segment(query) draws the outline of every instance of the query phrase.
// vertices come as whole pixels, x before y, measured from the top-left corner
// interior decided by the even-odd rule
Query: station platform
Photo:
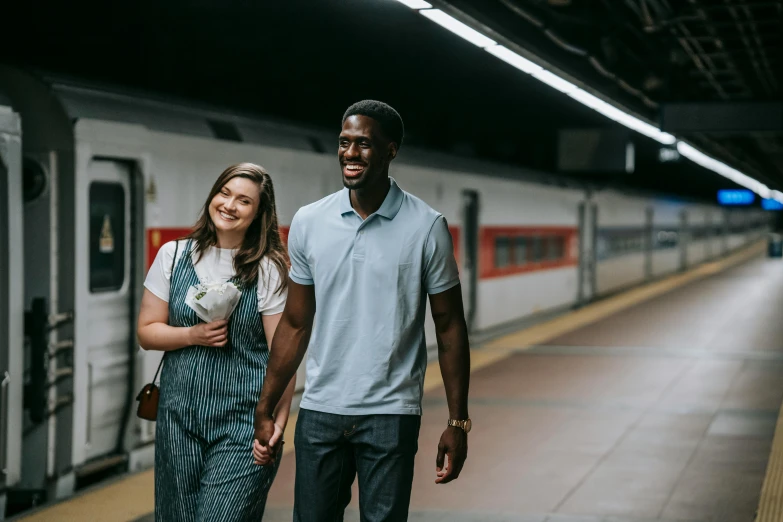
[[[468,459],[459,480],[447,485],[435,485],[435,450],[449,414],[436,362],[429,367],[409,520],[419,522],[655,522],[769,522],[783,518],[783,434],[775,437],[783,391],[783,261],[764,257],[765,246],[758,244],[727,258],[617,295],[537,325],[473,347],[469,410],[473,420]],[[123,478],[22,518],[27,521],[153,521],[152,470]],[[290,442],[270,495],[264,522],[291,522],[295,461]],[[357,485],[345,520],[359,521]]]

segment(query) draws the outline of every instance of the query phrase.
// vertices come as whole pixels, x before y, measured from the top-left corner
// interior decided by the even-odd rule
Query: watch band
[[[464,420],[450,419],[448,421],[448,426],[457,427],[461,429],[466,433],[470,432],[472,425],[470,418]]]

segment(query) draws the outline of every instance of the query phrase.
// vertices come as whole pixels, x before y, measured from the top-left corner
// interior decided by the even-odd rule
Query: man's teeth
[[[220,212],[220,214],[224,219],[231,220],[235,220],[236,218],[230,215],[223,212]]]
[[[363,166],[359,165],[347,165],[347,169],[357,171],[363,169]]]

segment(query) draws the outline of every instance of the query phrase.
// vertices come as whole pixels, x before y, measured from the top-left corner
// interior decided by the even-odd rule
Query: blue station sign
[[[751,190],[737,189],[727,189],[723,190],[719,190],[717,194],[718,204],[730,206],[736,206],[749,205],[753,203],[755,199],[755,195]]]

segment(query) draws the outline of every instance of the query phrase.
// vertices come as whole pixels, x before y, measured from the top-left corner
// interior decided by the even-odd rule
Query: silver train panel
[[[23,198],[22,167],[21,123],[18,114],[0,97],[0,471],[0,520],[5,512],[5,489],[16,486],[21,478],[22,430],[23,413],[22,406],[23,380],[24,314],[22,305],[24,301],[23,277],[24,267],[22,247],[23,241],[22,205]]]

